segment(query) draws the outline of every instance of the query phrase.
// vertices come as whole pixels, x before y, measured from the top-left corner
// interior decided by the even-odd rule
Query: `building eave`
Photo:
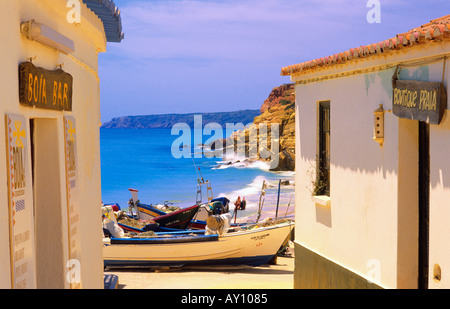
[[[112,0],[83,0],[87,7],[97,15],[101,20],[103,22],[106,38],[108,42],[121,42],[122,39],[124,39],[124,34],[122,31],[122,27],[121,14],[119,8],[117,8]]]
[[[428,23],[404,33],[398,34],[394,37],[390,39],[376,43],[353,48],[347,51],[324,57],[281,68],[281,76],[291,76],[312,71],[319,68],[336,66],[366,58],[389,53],[393,51],[398,51],[402,49],[441,41],[450,39],[450,14],[440,18],[432,20]]]

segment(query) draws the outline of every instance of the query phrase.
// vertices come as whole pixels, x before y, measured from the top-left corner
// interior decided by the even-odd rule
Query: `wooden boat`
[[[142,204],[138,203],[137,205],[138,213],[139,213],[138,218],[142,220],[152,220],[157,223],[158,223],[160,227],[164,227],[176,229],[184,229],[188,228],[191,221],[197,212],[200,206],[196,205],[178,210],[170,213],[156,213],[157,209],[149,205]],[[160,214],[152,218],[150,213]]]
[[[276,222],[233,228],[223,235],[209,235],[200,232],[194,233],[190,232],[160,233],[152,237],[137,237],[103,238],[103,257],[105,267],[150,267],[196,265],[241,265],[258,266],[268,263],[277,253],[280,248],[288,242],[294,224],[292,220],[286,219]]]
[[[124,211],[122,211],[121,207],[117,202],[112,204],[106,204],[102,205],[102,208],[106,207],[111,209],[116,215],[116,219],[117,223],[125,232],[142,233],[148,231],[153,231],[159,229],[160,225],[152,220],[138,220],[135,216],[131,216]]]
[[[162,205],[149,205],[141,203],[138,198],[138,190],[130,188],[129,190],[132,196],[128,203],[130,211],[129,216],[140,220],[149,221],[153,221],[159,224],[159,229],[190,229],[203,230],[206,226],[206,220],[210,216],[229,212],[229,201],[226,197],[213,198],[213,194],[211,184],[208,180],[204,180],[199,167],[196,175],[198,176],[197,183],[196,205],[182,209],[178,207],[169,206],[167,201]],[[207,203],[203,203],[203,198],[202,187],[206,186]],[[134,229],[127,226],[121,226],[127,230],[137,232],[143,232],[138,229]],[[150,229],[144,229],[144,231]]]
[[[158,207],[151,205],[143,204],[138,200],[137,195],[138,190],[134,189],[129,189],[132,195],[132,198],[129,202],[130,216],[136,218],[140,220],[149,221],[153,221],[159,224],[160,227],[163,227],[177,229],[186,229],[189,225],[194,216],[196,215],[199,209],[200,205],[196,205],[185,208],[175,208],[175,211],[173,211],[173,207],[170,212],[163,210],[166,205],[162,205],[163,207]],[[136,212],[133,215],[133,209]]]

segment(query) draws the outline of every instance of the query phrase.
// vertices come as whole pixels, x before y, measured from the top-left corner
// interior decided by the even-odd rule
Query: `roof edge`
[[[96,14],[100,18],[103,23],[105,34],[108,42],[115,42],[120,43],[124,38],[124,33],[122,32],[122,28],[121,13],[119,8],[117,8],[112,0],[82,0],[88,8]]]
[[[433,20],[428,23],[404,33],[398,34],[394,37],[390,39],[376,43],[353,48],[347,51],[324,57],[281,68],[281,76],[288,76],[312,70],[319,67],[324,67],[342,64],[352,60],[364,58],[389,52],[417,45],[430,44],[428,43],[450,39],[450,14]]]

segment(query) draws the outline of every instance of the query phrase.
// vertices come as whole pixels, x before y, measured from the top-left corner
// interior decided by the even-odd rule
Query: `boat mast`
[[[258,222],[261,216],[263,206],[265,198],[264,200],[262,197],[265,196],[265,190],[267,187],[265,180],[264,182],[263,180],[263,184],[261,190],[259,202],[258,216],[257,217],[256,223]]]
[[[207,197],[209,203],[213,198],[213,194],[211,184],[208,180],[205,181],[201,173],[201,171],[200,167],[197,168],[193,157],[191,156],[197,175],[197,185],[196,204],[201,206],[202,202],[202,185],[206,185],[207,189]]]
[[[285,217],[287,217],[288,210],[289,210],[292,199],[292,198],[294,194],[292,194],[290,199],[286,210]]]
[[[281,179],[279,180],[278,189],[277,203],[276,210],[276,220],[278,217],[279,202],[280,198],[280,193]]]

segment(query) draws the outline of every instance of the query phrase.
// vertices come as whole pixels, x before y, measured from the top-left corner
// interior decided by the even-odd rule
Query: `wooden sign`
[[[76,132],[75,119],[69,115],[64,118],[65,155],[66,179],[67,211],[69,248],[69,261],[68,265],[70,269],[67,276],[70,286],[70,288],[81,288],[81,274],[80,267],[81,263],[80,258],[80,235],[80,215],[78,197],[79,186],[77,176],[77,162],[76,139]]]
[[[393,92],[393,113],[400,118],[423,121],[432,124],[440,124],[447,105],[446,93],[442,83],[436,82],[406,81],[404,80],[396,80]]]
[[[10,115],[6,115],[6,126],[8,177],[8,188],[10,240],[11,268],[11,280],[12,288],[17,289],[27,289],[36,288],[36,274],[35,263],[36,255],[35,251],[33,202],[31,176],[31,164],[27,158],[30,154],[28,143],[29,138],[27,127],[28,120],[22,116]]]
[[[43,109],[66,111],[72,111],[72,107],[73,77],[69,74],[60,69],[53,71],[46,70],[35,66],[30,62],[25,62],[20,64],[19,69],[19,96],[20,104]]]

